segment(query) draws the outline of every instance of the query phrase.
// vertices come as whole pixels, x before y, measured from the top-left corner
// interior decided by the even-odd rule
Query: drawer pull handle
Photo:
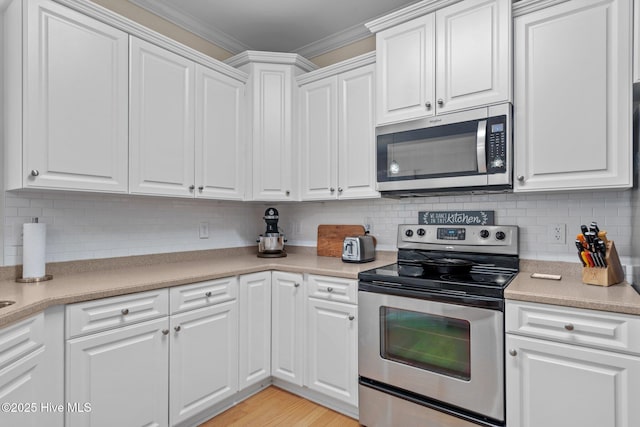
[[[517,355],[517,351],[515,349],[511,349],[510,348],[509,353],[511,356],[515,356]]]
[[[210,291],[209,291],[205,293],[205,296],[208,298],[212,296],[212,292]]]
[[[564,327],[565,329],[569,331],[573,331],[574,329],[574,325],[572,324],[566,324]]]
[[[122,308],[121,313],[123,315],[128,315],[129,313],[129,309],[125,309],[127,308],[123,309]]]
[[[162,332],[162,334],[166,336],[167,335],[169,334],[169,330],[167,329],[163,329]]]
[[[181,326],[179,325],[174,327],[175,332],[179,332],[181,330]]]
[[[331,293],[331,291],[332,293],[334,289],[332,287],[328,287],[327,290],[327,292]]]
[[[300,283],[296,283],[295,282],[294,287],[298,288],[300,285]]]
[[[348,318],[351,322],[352,321],[355,319],[355,316],[351,315],[349,315]]]

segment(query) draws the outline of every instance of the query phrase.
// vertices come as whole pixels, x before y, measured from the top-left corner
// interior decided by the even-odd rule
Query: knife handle
[[[590,231],[592,231],[596,233],[596,235],[600,232],[599,228],[596,222],[594,221],[592,221],[590,225]]]
[[[599,231],[597,234],[599,239],[603,241],[605,244],[609,242],[608,241],[606,236],[607,232],[605,231]]]

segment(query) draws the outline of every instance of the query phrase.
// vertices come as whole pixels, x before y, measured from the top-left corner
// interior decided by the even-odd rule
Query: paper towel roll
[[[46,241],[46,223],[25,223],[23,227],[23,278],[40,278],[45,276],[45,263]]]

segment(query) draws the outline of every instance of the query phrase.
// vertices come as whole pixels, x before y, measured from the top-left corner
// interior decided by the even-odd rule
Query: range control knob
[[[496,239],[499,240],[504,240],[506,236],[504,232],[500,231],[496,232]]]
[[[488,230],[484,229],[480,231],[480,237],[484,239],[488,238],[490,234]]]
[[[421,237],[425,235],[426,233],[426,232],[423,228],[419,228],[417,231],[418,236],[422,236]]]
[[[413,230],[409,229],[408,228],[405,232],[405,236],[410,237],[412,237],[414,233],[413,234]]]

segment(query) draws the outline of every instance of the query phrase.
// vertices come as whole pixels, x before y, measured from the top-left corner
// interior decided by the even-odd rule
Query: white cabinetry
[[[534,191],[612,188],[626,188],[632,185],[632,150],[631,23],[632,19],[631,0],[571,0],[548,7],[524,4],[521,9],[514,5],[515,80],[514,125],[515,156],[514,191]]]
[[[240,308],[239,331],[240,340],[239,345],[239,386],[240,390],[270,378],[271,360],[271,272],[267,271],[239,276],[239,292]]]
[[[313,275],[309,275],[307,281],[308,292],[307,307],[307,330],[306,351],[307,355],[306,384],[309,388],[357,407],[357,384],[358,380],[357,357],[357,281],[353,280]]]
[[[634,18],[633,25],[633,45],[634,43],[633,52],[633,83],[640,83],[640,0],[633,0],[633,14]]]
[[[378,56],[376,76],[377,82],[377,125],[385,124],[432,116],[438,114],[502,102],[510,101],[511,70],[511,0],[466,0],[388,28],[390,19],[386,16],[366,25],[376,33],[376,47]],[[429,10],[433,6],[426,5],[423,11],[414,7],[408,8],[407,19]]]
[[[271,362],[271,376],[299,386],[303,386],[304,348],[304,342],[305,331],[303,279],[302,274],[273,271],[272,276],[272,303]]]
[[[62,427],[64,420],[64,410],[55,409],[64,404],[63,374],[64,364],[63,332],[64,314],[61,307],[53,307],[42,313],[0,330],[0,402],[8,407],[0,411],[0,425],[11,426],[37,427],[41,426]]]
[[[355,59],[305,75],[297,80],[300,85],[301,199],[306,200],[346,199],[380,197],[375,188],[376,175],[375,167],[374,70],[375,55],[365,55]]]
[[[11,3],[5,13],[5,112],[6,116],[5,165],[6,184],[8,189],[31,188],[45,188],[115,192],[126,192],[128,188],[128,38],[126,33],[49,0],[36,0],[25,2],[15,0]]]
[[[570,425],[585,427],[615,426],[626,427],[640,425],[640,408],[629,400],[629,396],[636,396],[640,391],[640,317],[634,316],[532,303],[506,302],[506,367],[507,425],[514,426],[547,427],[564,427]]]
[[[228,59],[226,63],[239,68],[250,75],[247,87],[247,111],[249,118],[247,122],[252,130],[247,156],[247,183],[251,183],[251,189],[247,188],[246,198],[252,200],[278,201],[297,200],[297,171],[292,160],[297,158],[293,141],[293,129],[296,93],[295,77],[299,74],[317,68],[313,64],[296,54],[285,54],[248,51]]]

